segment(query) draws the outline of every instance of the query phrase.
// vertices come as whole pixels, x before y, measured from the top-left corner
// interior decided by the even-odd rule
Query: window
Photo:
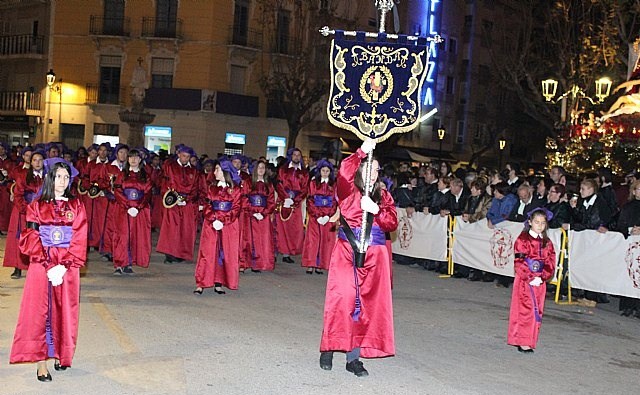
[[[464,142],[464,125],[465,127],[464,121],[460,120],[457,123],[456,139],[456,143],[459,144],[465,143]]]
[[[94,135],[119,136],[119,125],[117,124],[111,124],[95,123],[94,126]]]
[[[235,3],[234,19],[233,32],[233,44],[247,46],[248,34],[249,6],[249,0],[236,0]]]
[[[453,38],[449,38],[448,43],[449,41],[449,48],[448,52],[454,54],[458,53],[457,52],[457,40]]]
[[[230,68],[230,87],[231,93],[240,94],[244,94],[245,81],[247,68],[243,66],[231,65]]]
[[[285,10],[279,9],[277,16],[276,46],[275,52],[283,54],[287,54],[289,49],[289,41],[290,19],[290,12]]]
[[[107,104],[119,104],[120,85],[121,63],[121,56],[114,56],[104,55],[100,57],[100,83],[98,97],[98,103]]]
[[[152,68],[151,72],[152,76],[151,87],[154,88],[173,88],[172,84],[174,68],[174,59],[170,58],[152,58]]]
[[[104,17],[103,34],[110,35],[119,36],[123,34],[123,30],[125,6],[125,0],[104,0]]]
[[[178,0],[156,0],[157,5],[156,8],[156,14],[155,37],[176,37],[176,32],[177,16]]]
[[[327,11],[329,8],[329,0],[319,0],[319,9]]]
[[[446,83],[446,94],[453,94],[454,88],[454,78],[451,76],[447,76]]]

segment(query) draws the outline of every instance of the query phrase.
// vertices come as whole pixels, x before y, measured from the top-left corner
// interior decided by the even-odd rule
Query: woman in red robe
[[[0,142],[0,233],[8,230],[10,218],[12,210],[12,203],[10,200],[10,193],[9,189],[12,183],[10,176],[13,170],[16,166],[15,162],[9,155],[11,151],[9,146],[5,142]]]
[[[15,267],[11,277],[18,280],[22,275],[22,270],[28,270],[29,257],[20,253],[18,245],[18,241],[26,226],[26,215],[27,205],[31,203],[37,196],[43,183],[43,166],[44,156],[42,152],[36,152],[31,155],[31,167],[25,171],[14,171],[15,180],[13,208],[6,241],[3,267]]]
[[[319,160],[316,165],[318,172],[311,180],[309,186],[309,193],[307,199],[307,206],[308,222],[303,249],[301,266],[307,268],[306,274],[312,274],[314,270],[318,274],[323,274],[322,270],[328,270],[332,251],[336,241],[336,225],[328,220],[334,215],[337,209],[337,203],[334,195],[335,193],[333,170],[333,165],[325,160]]]
[[[214,169],[215,182],[209,186],[207,197],[209,202],[204,209],[204,218],[195,273],[196,287],[194,294],[202,294],[204,288],[214,287],[214,291],[219,294],[225,294],[223,286],[233,290],[238,289],[239,267],[240,229],[238,219],[241,209],[241,192],[239,175],[234,171],[230,161],[223,161],[215,164]]]
[[[25,282],[21,305],[10,357],[10,363],[37,362],[37,378],[41,381],[52,381],[46,364],[47,358],[55,358],[54,369],[63,370],[71,366],[77,340],[79,316],[80,268],[86,263],[87,231],[87,220],[83,204],[71,194],[69,187],[71,179],[78,174],[74,167],[60,158],[50,158],[45,161],[45,176],[42,195],[27,206],[27,227],[20,237],[20,251],[30,257],[29,274]]]
[[[274,187],[266,176],[267,163],[260,159],[255,166],[251,180],[243,183],[244,191],[242,199],[242,206],[245,213],[244,217],[244,246],[243,251],[245,264],[254,272],[274,270],[275,262],[275,256],[272,219],[271,218],[276,206],[275,201]]]
[[[528,226],[518,237],[514,245],[515,257],[514,264],[515,276],[509,318],[508,336],[507,344],[517,346],[519,352],[532,353],[536,346],[541,324],[544,307],[546,288],[545,282],[552,278],[555,272],[556,256],[553,244],[545,234],[553,214],[545,208],[538,208],[529,213]]]
[[[114,214],[114,222],[119,224],[119,230],[114,233],[114,249],[113,257],[114,263],[114,275],[127,274],[133,274],[132,265],[148,268],[151,251],[151,217],[149,205],[152,196],[151,192],[152,186],[150,178],[145,169],[141,164],[142,160],[139,150],[134,149],[128,152],[128,158],[122,171],[117,176],[114,185],[114,193],[117,203]],[[121,230],[126,223],[126,230]]]
[[[347,227],[341,226],[336,244],[332,253],[327,285],[324,312],[324,324],[320,348],[321,353],[320,362],[321,368],[328,370],[332,368],[333,351],[347,352],[347,361],[346,370],[358,376],[364,376],[368,374],[359,357],[372,358],[392,356],[395,352],[389,254],[386,246],[384,232],[393,232],[397,227],[398,222],[393,199],[387,191],[380,189],[378,179],[378,161],[374,159],[370,183],[374,186],[371,197],[363,196],[364,171],[367,153],[372,151],[376,141],[367,139],[358,151],[342,161],[337,182],[337,195],[342,221],[346,221]],[[367,211],[372,219],[371,233],[363,264],[358,266],[354,260],[354,249],[348,240],[353,232],[358,241],[362,223],[363,210]]]

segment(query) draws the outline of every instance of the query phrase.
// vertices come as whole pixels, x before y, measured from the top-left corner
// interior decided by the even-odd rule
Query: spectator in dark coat
[[[516,196],[510,193],[510,186],[505,182],[499,182],[493,186],[493,198],[490,209],[487,213],[487,224],[489,228],[493,229],[494,225],[506,220],[516,204],[517,204],[518,200]]]
[[[464,189],[464,182],[458,178],[454,178],[450,183],[450,188],[449,192],[445,194],[446,202],[441,208],[440,215],[443,216],[447,215],[458,216],[462,215],[466,206],[466,202],[469,196],[469,195]]]
[[[566,229],[571,220],[571,209],[568,203],[562,200],[565,194],[565,187],[561,184],[553,184],[549,189],[547,198],[546,208],[553,213],[553,218],[548,223],[548,228],[553,229],[562,227]]]
[[[446,195],[448,191],[449,193],[451,178],[446,176],[444,177],[440,177],[438,181],[438,192],[434,194],[433,198],[429,207],[429,212],[434,215],[438,215],[445,206],[446,208],[447,200]]]
[[[518,187],[517,192],[518,197],[519,201],[514,207],[508,218],[509,221],[516,222],[525,222],[528,216],[528,213],[534,209],[543,206],[545,202],[540,200],[534,199],[533,194],[532,188],[527,184],[523,184]]]

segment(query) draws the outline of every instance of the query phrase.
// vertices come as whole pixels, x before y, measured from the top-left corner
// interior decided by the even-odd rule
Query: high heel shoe
[[[194,294],[201,295],[203,293],[203,289],[199,287],[197,287],[193,292]]]
[[[54,369],[57,371],[65,371],[68,367],[69,366],[64,366],[60,364],[60,362],[56,360],[54,363]]]
[[[50,382],[52,381],[52,377],[50,373],[47,371],[46,375],[40,375],[37,370],[37,377],[38,381],[45,382]]]

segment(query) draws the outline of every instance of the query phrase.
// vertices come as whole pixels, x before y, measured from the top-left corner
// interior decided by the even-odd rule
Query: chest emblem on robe
[[[69,221],[73,221],[74,217],[74,213],[70,211],[67,211],[65,215],[66,219]]]

